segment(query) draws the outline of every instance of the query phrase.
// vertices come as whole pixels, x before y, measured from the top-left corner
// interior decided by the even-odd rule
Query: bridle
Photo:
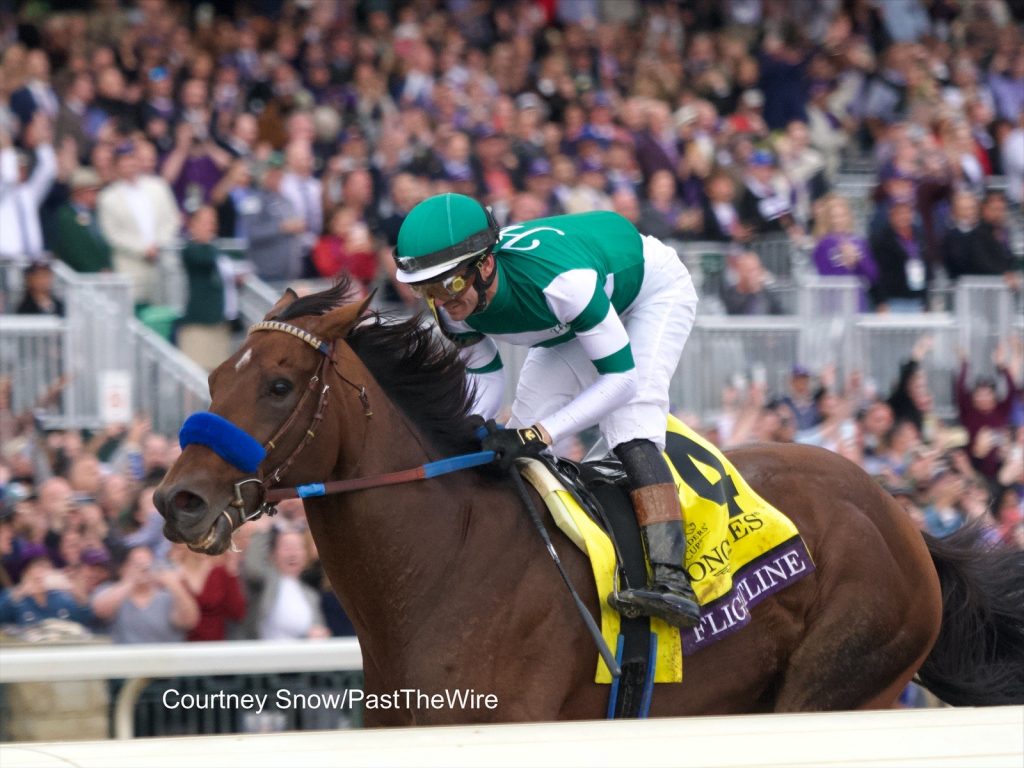
[[[262,443],[240,427],[212,412],[197,412],[187,418],[178,436],[181,448],[195,444],[207,447],[229,464],[249,475],[233,483],[233,498],[221,512],[229,524],[232,532],[248,521],[276,514],[276,504],[286,499],[303,499],[425,480],[487,464],[495,460],[495,451],[485,450],[439,459],[415,467],[373,475],[357,476],[296,486],[276,488],[291,466],[315,438],[326,413],[330,386],[325,382],[329,366],[343,383],[355,390],[367,419],[373,416],[365,386],[352,382],[341,371],[334,357],[334,345],[323,341],[310,332],[285,322],[266,320],[251,326],[249,333],[269,331],[284,332],[301,340],[319,353],[321,358],[303,393],[289,415],[268,440]],[[303,434],[291,452],[270,471],[262,469],[267,459],[293,430],[303,412],[315,394],[319,398]],[[250,512],[244,495],[248,485],[256,494],[255,506]]]
[[[303,393],[289,415],[268,440],[263,443],[264,459],[257,468],[255,476],[247,477],[235,482],[233,488],[234,498],[222,512],[234,530],[248,521],[276,514],[276,504],[280,499],[272,499],[267,492],[277,484],[303,451],[312,443],[324,418],[329,400],[330,385],[325,382],[329,364],[342,381],[356,390],[367,418],[372,416],[365,386],[353,383],[341,373],[334,358],[334,345],[323,341],[308,331],[282,321],[266,320],[250,326],[249,335],[258,332],[284,332],[301,340],[320,353],[321,358]],[[319,391],[316,407],[302,437],[293,450],[273,470],[265,471],[263,465],[292,429],[309,400]],[[247,513],[243,489],[247,486],[253,486],[257,494],[257,504],[253,511]],[[231,517],[229,510],[237,510],[237,521]]]

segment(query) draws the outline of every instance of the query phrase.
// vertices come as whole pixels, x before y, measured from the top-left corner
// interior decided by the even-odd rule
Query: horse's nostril
[[[181,490],[174,494],[172,498],[172,507],[177,511],[187,513],[194,513],[203,510],[206,506],[204,501],[201,497],[186,490]]]

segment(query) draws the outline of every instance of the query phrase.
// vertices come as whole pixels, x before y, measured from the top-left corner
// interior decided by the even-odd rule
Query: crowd
[[[763,238],[786,238],[822,275],[855,275],[862,281],[862,310],[921,311],[940,280],[975,274],[1000,275],[1014,292],[1022,289],[1020,266],[1012,251],[1012,224],[1024,201],[1024,8],[1014,0],[684,0],[680,2],[621,0],[214,2],[101,2],[84,11],[57,1],[28,5],[0,31],[0,260],[24,268],[25,293],[18,312],[59,314],[49,254],[81,272],[117,271],[131,277],[140,308],[157,301],[160,258],[180,258],[190,291],[176,343],[207,368],[226,356],[244,268],[222,251],[220,238],[244,242],[247,265],[266,282],[348,274],[366,289],[382,285],[388,299],[418,310],[417,298],[394,275],[391,253],[404,214],[427,195],[450,190],[479,197],[502,224],[566,212],[611,209],[666,241],[719,242],[728,259],[719,298],[729,314],[781,313],[756,245]],[[241,552],[207,559],[163,541],[150,493],[177,449],[142,421],[93,435],[42,431],[9,408],[9,393],[0,385],[1,583],[0,624],[30,625],[44,617],[66,619],[123,641],[317,636],[351,630],[324,580],[298,507],[286,506],[276,523],[247,524],[236,537]],[[993,363],[999,379],[980,378],[964,364],[957,382],[958,422],[938,421],[921,367],[929,341],[915,346],[889,392],[870,392],[856,376],[840,383],[832,369],[795,367],[788,392],[768,392],[763,382],[724,390],[722,416],[700,429],[726,448],[750,439],[809,442],[840,451],[878,477],[927,531],[942,535],[975,518],[990,528],[994,545],[1023,546],[1021,348],[1009,336]],[[834,185],[846,157],[869,157],[876,185],[863,223]],[[994,174],[1006,180],[998,192],[987,183]]]

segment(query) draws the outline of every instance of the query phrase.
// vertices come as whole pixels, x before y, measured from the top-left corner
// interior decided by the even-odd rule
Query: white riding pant
[[[695,321],[698,297],[690,275],[675,250],[653,237],[643,236],[645,271],[639,295],[621,317],[628,334],[638,377],[637,391],[626,405],[605,416],[597,425],[610,448],[635,439],[648,439],[663,450],[665,444],[666,418],[669,411],[669,385]],[[554,347],[534,347],[529,350],[520,374],[508,427],[521,427],[535,424],[568,404],[598,377],[598,372],[578,341],[573,340]]]

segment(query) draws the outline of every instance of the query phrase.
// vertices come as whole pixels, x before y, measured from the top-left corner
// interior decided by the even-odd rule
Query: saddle
[[[679,492],[687,538],[686,569],[703,612],[699,626],[681,631],[657,619],[622,617],[607,605],[607,596],[614,590],[646,584],[646,565],[638,526],[630,503],[627,477],[613,456],[583,463],[545,457],[521,461],[520,470],[541,496],[557,525],[589,559],[600,604],[602,636],[619,657],[624,674],[615,682],[603,660],[598,659],[595,682],[623,686],[623,695],[636,686],[638,701],[626,702],[625,710],[641,711],[652,682],[682,682],[684,658],[748,625],[752,608],[760,601],[814,571],[813,561],[792,521],[753,490],[720,450],[670,415],[667,426],[665,454]]]

